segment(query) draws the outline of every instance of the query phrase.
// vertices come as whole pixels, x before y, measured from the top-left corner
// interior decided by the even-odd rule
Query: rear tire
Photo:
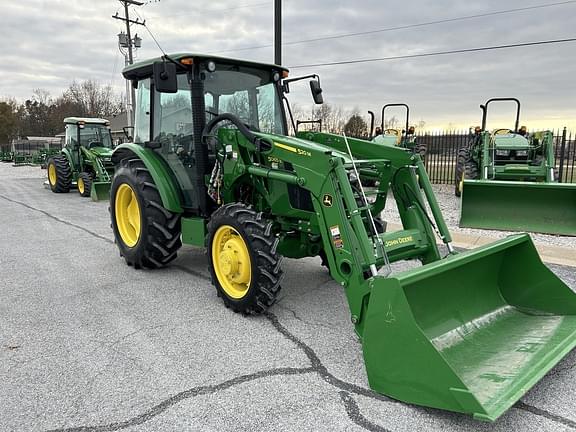
[[[463,181],[466,179],[477,179],[479,176],[479,171],[477,163],[473,160],[471,156],[471,152],[469,148],[465,147],[460,149],[458,155],[455,177],[455,196],[460,197],[462,193]]]
[[[272,232],[272,222],[265,219],[257,212],[241,203],[233,203],[222,206],[212,214],[208,227],[208,255],[212,280],[217,290],[218,296],[222,298],[226,307],[243,314],[261,314],[274,304],[281,288],[280,283],[282,275],[281,263],[282,258],[277,251],[279,240]]]
[[[422,143],[415,143],[413,150],[414,154],[418,154],[424,164],[425,160],[425,159],[427,151],[427,145]]]
[[[71,169],[66,156],[61,154],[53,157],[49,159],[47,164],[48,176],[48,182],[53,193],[69,193],[72,181],[72,176]]]
[[[110,206],[111,219],[116,243],[127,264],[136,268],[146,268],[153,269],[163,267],[176,258],[178,249],[182,246],[180,237],[181,231],[180,214],[171,212],[163,207],[161,198],[153,179],[148,170],[140,159],[124,159],[117,169],[111,185]]]
[[[78,189],[79,192],[82,197],[90,197],[91,193],[92,182],[92,178],[90,174],[85,172],[81,172],[83,173],[80,173],[77,181]]]

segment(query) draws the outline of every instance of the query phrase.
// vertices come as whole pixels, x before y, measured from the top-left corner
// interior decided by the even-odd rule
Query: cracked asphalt
[[[75,193],[55,195],[42,186],[44,171],[30,167],[15,168],[0,163],[0,397],[0,431],[234,431],[238,430],[261,431],[394,431],[557,431],[576,430],[576,352],[569,354],[520,401],[494,424],[480,423],[467,416],[403,404],[372,392],[367,385],[360,345],[350,323],[346,301],[340,286],[332,281],[318,259],[284,260],[285,275],[279,302],[263,317],[243,317],[225,309],[209,281],[206,259],[202,250],[184,247],[176,261],[166,269],[151,271],[135,270],[126,266],[113,242],[106,202],[93,203]],[[571,288],[576,288],[574,268],[550,266]]]

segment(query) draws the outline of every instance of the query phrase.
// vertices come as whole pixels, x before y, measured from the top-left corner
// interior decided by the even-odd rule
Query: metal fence
[[[470,139],[470,135],[468,131],[442,131],[444,132],[426,133],[417,136],[418,142],[427,144],[427,151],[425,161],[426,168],[432,183],[443,184],[453,184],[455,181],[455,171],[458,152],[460,148],[467,145]],[[576,182],[576,136],[565,128],[563,129],[554,131],[554,139],[555,161],[560,182],[568,183],[572,183]]]

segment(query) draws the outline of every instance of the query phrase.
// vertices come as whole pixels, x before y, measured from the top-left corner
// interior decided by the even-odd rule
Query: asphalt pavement
[[[206,258],[202,250],[183,247],[178,259],[166,269],[150,271],[127,267],[113,242],[107,202],[95,203],[75,193],[55,194],[43,187],[43,170],[0,164],[0,431],[238,431],[472,431],[563,431],[576,429],[576,352],[572,352],[495,423],[482,423],[464,415],[408,405],[371,392],[367,383],[360,343],[355,337],[342,288],[331,279],[318,258],[284,261],[284,279],[279,300],[264,317],[243,317],[225,308],[209,280]],[[576,288],[574,267],[549,266],[572,287]]]

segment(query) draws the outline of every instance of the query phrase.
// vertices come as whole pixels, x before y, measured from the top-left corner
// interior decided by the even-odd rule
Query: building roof
[[[96,118],[74,117],[67,117],[63,120],[65,124],[77,124],[81,122],[89,124],[103,124],[105,125],[109,123],[109,121],[105,119],[100,118]]]

